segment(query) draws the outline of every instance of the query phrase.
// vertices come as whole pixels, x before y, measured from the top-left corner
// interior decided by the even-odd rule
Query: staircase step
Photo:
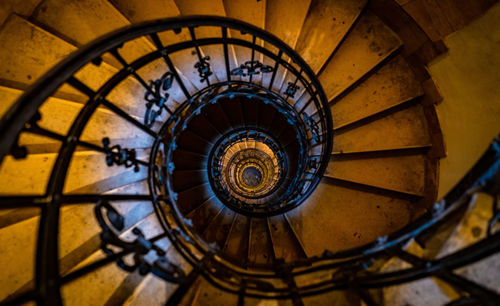
[[[197,292],[195,294],[194,300],[192,301],[191,306],[209,306],[232,305],[238,305],[238,296],[234,294],[230,294],[215,287],[201,277],[200,279]]]
[[[344,91],[362,77],[373,69],[376,65],[395,52],[402,44],[401,40],[377,17],[370,12],[366,12],[354,26],[348,36],[341,44],[331,60],[327,63],[319,78],[328,99],[331,100]]]
[[[265,28],[266,8],[266,2],[264,1],[227,0],[223,0],[224,7],[227,17],[237,19],[254,25],[260,28]],[[230,45],[229,48],[230,56],[232,55],[237,58],[237,63],[233,64],[230,60],[231,69],[243,64],[252,59],[252,52],[250,48]],[[231,38],[241,39],[249,42],[253,42],[252,36],[248,34],[244,34],[239,31],[231,30],[229,34]],[[252,82],[255,83],[260,84],[263,73],[252,75]],[[254,56],[254,60],[261,62],[263,62],[263,55],[255,51]],[[239,80],[250,81],[249,77],[232,76],[233,79]],[[259,39],[256,39],[256,44],[262,46],[263,46],[263,41]]]
[[[208,182],[204,183],[196,186],[182,191],[178,193],[177,204],[182,213],[186,213],[191,211],[203,203],[213,195],[213,193]]]
[[[174,190],[179,191],[185,190],[199,185],[204,183],[208,181],[207,172],[206,170],[188,170],[184,171],[175,171],[173,174],[172,179]]]
[[[294,233],[290,227],[284,215],[279,215],[272,217],[268,218],[268,221],[272,243],[274,250],[274,254],[276,254],[276,259],[284,259],[285,262],[291,262],[293,261],[307,258],[307,256],[302,248],[300,243]]]
[[[20,96],[22,93],[22,91],[14,89],[8,87],[0,86],[0,118],[2,117]]]
[[[203,235],[204,240],[208,243],[215,243],[219,248],[223,247],[227,238],[236,213],[225,206],[220,213],[210,223],[204,232]]]
[[[107,301],[120,286],[124,280],[128,277],[129,273],[119,268],[115,262],[77,279],[70,283],[62,287],[62,296],[66,303],[73,304],[89,305],[102,303],[102,301]],[[152,214],[141,222],[137,227],[141,229],[145,235],[147,239],[155,236],[164,231],[156,219],[156,215]],[[103,251],[98,251],[78,265],[74,270],[84,266],[105,257]],[[165,238],[156,243],[166,251],[170,245],[167,239]],[[122,239],[127,240],[134,239],[135,235],[130,231],[121,235]],[[92,294],[82,296],[79,289],[84,287],[92,290]]]
[[[97,193],[113,189],[133,181],[144,179],[147,174],[147,168],[140,166],[140,172],[134,172],[132,168],[127,168],[115,165],[110,167],[105,163],[105,154],[94,152],[74,152],[68,171],[64,191],[66,193],[88,193],[93,192]],[[147,156],[147,152],[140,149],[137,153],[139,159]]]
[[[339,184],[332,184],[326,177],[320,183],[311,196],[299,207],[287,213],[291,225],[303,243],[306,252],[309,256],[320,255],[326,249],[333,252],[358,246],[374,241],[377,237],[384,236],[399,229],[408,223],[411,218],[410,200],[402,199],[353,188]]]
[[[34,11],[32,18],[66,40],[78,46],[82,46],[103,35],[126,26],[130,24],[126,18],[107,1],[103,0],[89,0],[75,1],[64,3],[57,0],[44,0],[38,8]],[[136,59],[152,50],[151,46],[143,39],[126,43],[119,51],[126,60],[131,60]]]
[[[347,153],[364,152],[410,148],[428,147],[432,145],[428,132],[426,119],[421,105],[417,104],[413,104],[380,116],[371,119],[367,122],[360,122],[347,128],[338,131],[334,133],[333,153]]]
[[[102,146],[102,140],[105,136],[109,138],[116,144],[125,145],[135,148],[142,148],[151,146],[153,139],[149,136],[134,126],[105,108],[102,107],[97,109],[88,122],[80,138],[80,140]],[[77,103],[62,99],[50,97],[40,108],[41,119],[37,122],[40,127],[63,135],[67,134],[73,122],[83,107],[82,103]],[[41,153],[47,153],[47,150],[40,152],[40,148],[46,148],[50,145],[58,150],[60,142],[54,139],[50,139],[46,137],[34,136],[28,133],[24,133],[20,139],[20,144],[28,147],[28,152],[32,154]],[[0,86],[0,97],[5,97],[5,105],[13,103],[23,92],[19,90]]]
[[[95,205],[89,204],[64,206],[61,210],[61,219],[59,235],[60,265],[60,271],[63,275],[89,255],[97,251],[100,245],[100,238],[99,236],[100,228],[97,224],[93,210]],[[33,249],[33,256],[37,237],[36,232],[28,231],[32,227],[38,229],[39,217],[39,212],[34,216],[28,216],[31,218],[3,229],[0,233],[2,243],[9,241],[9,233],[13,232],[20,239],[22,235],[27,236],[14,244],[15,247],[22,246],[25,250],[27,255],[32,253],[28,250]],[[125,216],[125,230],[130,228],[142,219],[153,212],[152,207],[150,203],[138,202],[134,203],[126,202],[114,202],[113,205],[121,214]],[[34,287],[34,274],[23,272],[21,266],[13,265],[19,271],[16,275],[17,280],[7,287],[12,288],[6,291],[6,293],[11,293],[15,292],[14,296],[21,292],[25,292]],[[128,185],[110,191],[107,193],[147,193],[148,190],[146,181],[142,181]],[[24,258],[15,262],[20,264],[32,267],[33,257],[27,256],[31,263],[24,262]],[[0,301],[6,296],[0,295]],[[12,248],[6,248],[7,253]],[[6,256],[5,259],[13,257]],[[1,277],[0,282],[4,279]]]
[[[11,15],[0,32],[0,43],[9,46],[9,50],[0,51],[0,60],[3,64],[0,70],[0,84],[20,90],[26,90],[29,86],[57,63],[76,50],[74,46],[34,25],[17,15]],[[136,103],[136,97],[142,97],[145,91],[138,82],[129,78],[124,81],[108,95],[109,99],[133,115],[144,116],[145,110],[145,103]],[[116,73],[116,69],[105,63],[97,67],[90,63],[86,65],[75,74],[76,78],[83,82],[92,89],[96,90]],[[84,94],[70,86],[65,84],[53,95],[66,100],[77,102],[85,102],[89,99]]]
[[[436,258],[441,258],[480,241],[487,238],[487,233],[484,229],[488,228],[489,221],[493,218],[494,207],[498,207],[497,199],[489,195],[480,193],[475,195],[460,223],[439,251]],[[500,254],[497,253],[470,265],[455,270],[456,274],[474,282],[500,294],[500,289],[498,285],[500,282]],[[493,232],[498,232],[498,225],[492,227]]]
[[[224,253],[237,260],[242,263],[247,259],[249,242],[248,240],[249,236],[249,218],[243,215],[238,214],[232,226],[231,231],[227,239],[223,249]]]
[[[273,246],[269,232],[267,220],[264,218],[252,218],[250,221],[249,246],[248,255],[248,259],[250,264],[261,264],[268,265],[274,263],[275,259],[274,251]]]
[[[336,102],[330,107],[335,130],[341,128],[410,100],[423,95],[423,91],[413,72],[403,57],[399,55],[392,59],[388,62],[353,89],[353,90]]]
[[[325,176],[385,189],[419,196],[423,196],[425,191],[425,177],[427,157],[425,155],[417,154],[415,155],[381,156],[375,157],[332,157],[328,165]]]
[[[203,203],[187,214],[186,218],[191,220],[193,227],[193,229],[199,233],[203,233],[209,225],[211,220],[213,220],[221,211],[224,205],[219,201],[215,195],[214,195]]]
[[[0,301],[4,300],[7,296],[17,290],[25,283],[34,278],[35,274],[35,264],[36,242],[38,231],[38,218],[33,218],[28,220],[20,222],[8,227],[4,228],[0,231],[0,248],[2,256],[0,256],[0,262],[2,265],[2,271],[0,279]]]
[[[296,46],[296,50],[309,65],[314,72],[318,73],[330,56],[340,43],[362,11],[366,4],[367,0],[358,0],[354,1],[350,0],[335,1],[319,0],[312,0],[311,4]]]
[[[274,1],[267,1],[266,6],[266,21],[265,30],[273,34],[279,38],[289,46],[295,48],[310,6],[311,0],[297,1],[291,5],[289,1],[283,0],[276,0]],[[276,72],[275,80],[272,88],[278,91],[281,89],[286,73],[281,65]],[[262,76],[262,83],[264,86],[268,86],[272,77],[272,73],[267,73]],[[264,56],[264,64],[274,67],[275,62]],[[269,44],[265,43],[265,47],[277,54],[278,49]],[[290,59],[284,55],[283,59],[288,62]]]

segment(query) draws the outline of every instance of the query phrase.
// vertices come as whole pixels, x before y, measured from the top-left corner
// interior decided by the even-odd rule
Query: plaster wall
[[[464,28],[447,36],[444,40],[450,51],[430,62],[428,68],[444,99],[437,107],[438,113],[448,155],[440,161],[439,198],[446,194],[470,168],[486,149],[494,137],[500,133],[500,3],[498,3],[482,16]]]

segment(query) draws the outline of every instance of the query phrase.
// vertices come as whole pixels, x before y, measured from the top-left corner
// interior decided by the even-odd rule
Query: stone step
[[[344,156],[332,157],[328,165],[325,176],[375,187],[418,196],[423,196],[425,193],[425,176],[427,159],[425,155],[417,154],[409,155],[384,156],[372,157],[368,156],[348,157]]]
[[[118,267],[116,263],[111,264],[77,279],[61,288],[62,296],[66,303],[78,305],[87,305],[98,304],[108,300],[130,274]],[[162,233],[163,229],[157,219],[156,214],[152,214],[136,226],[140,228],[148,239]],[[99,250],[86,259],[73,269],[73,271],[102,258],[106,256],[103,252]],[[157,242],[158,246],[166,251],[170,245],[169,240],[165,238]],[[121,235],[121,238],[129,241],[135,239],[135,235],[130,230]],[[88,294],[82,295],[78,288],[87,288],[88,292],[93,294]],[[152,256],[150,260],[154,260],[155,256]]]
[[[409,104],[400,109],[396,109],[384,114],[345,128],[334,133],[333,149],[333,153],[355,153],[388,150],[417,148],[428,147],[432,145],[424,112],[421,104]]]
[[[8,50],[4,48],[0,54],[0,60],[3,64],[0,70],[0,85],[25,91],[32,83],[60,61],[76,50],[75,46],[48,32],[16,15],[11,15],[0,32],[0,43],[9,46]],[[132,115],[143,117],[146,110],[145,103],[137,103],[136,97],[144,97],[145,89],[136,80],[129,77],[123,81],[108,94],[107,99]],[[93,90],[97,90],[101,86],[117,72],[115,68],[104,62],[98,67],[90,62],[76,73],[75,77]],[[65,84],[52,95],[69,101],[85,103],[88,99],[84,94],[70,86]]]
[[[362,11],[366,4],[367,0],[344,0],[340,1],[312,0],[295,49],[308,64],[315,73],[318,73],[322,66],[325,64],[332,53],[338,46]]]
[[[4,299],[8,294],[24,292],[34,287],[33,274],[35,250],[40,212],[38,211],[35,215],[25,216],[24,221],[18,222],[4,228],[0,232],[0,241],[6,246],[3,250],[0,261],[12,259],[15,253],[23,252],[24,256],[17,256],[18,260],[8,265],[0,278],[0,282],[5,290],[0,290],[0,300]],[[60,266],[60,272],[64,275],[77,265],[85,258],[98,250],[100,246],[99,227],[95,218],[93,204],[76,204],[65,206],[61,209],[59,244]],[[152,215],[153,211],[151,204],[146,202],[114,202],[113,206],[125,217],[125,230],[130,229],[148,215]],[[141,181],[116,188],[105,193],[109,194],[140,193],[144,194],[148,192],[146,181]]]
[[[359,246],[374,241],[377,237],[384,236],[401,228],[411,220],[411,200],[385,195],[343,184],[338,182],[332,183],[328,178],[324,178],[309,198],[297,208],[287,213],[291,225],[301,241],[308,256],[321,255],[327,249],[333,252]]]
[[[397,50],[402,44],[401,40],[377,17],[373,13],[367,12],[361,16],[346,38],[339,47],[333,56],[319,76],[319,80],[323,86],[323,88],[329,101],[336,97],[373,69],[378,64]]]
[[[334,129],[338,129],[401,104],[423,95],[423,91],[413,72],[403,57],[398,55],[389,61],[360,83],[354,89],[330,106]]]

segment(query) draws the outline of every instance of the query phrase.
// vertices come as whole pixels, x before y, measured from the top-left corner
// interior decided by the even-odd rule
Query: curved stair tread
[[[208,181],[207,173],[206,168],[202,170],[194,170],[174,171],[172,175],[173,186],[175,191],[180,191],[184,190],[203,184]]]
[[[200,281],[196,291],[194,294],[194,298],[190,305],[195,306],[197,305],[202,306],[209,306],[232,305],[238,305],[238,296],[234,294],[229,294],[215,287],[208,282],[204,279],[200,277]]]
[[[373,13],[367,12],[360,17],[358,22],[354,26],[346,39],[344,40],[319,76],[319,80],[322,84],[327,97],[330,101],[341,93],[374,68],[378,64],[401,47],[402,42],[397,35],[393,32],[376,16]]]
[[[98,37],[130,24],[126,18],[107,1],[101,0],[85,0],[79,1],[63,2],[56,0],[43,0],[32,16],[34,20],[54,31],[76,45],[81,46],[86,44]],[[148,44],[145,39],[139,39],[125,44],[120,50],[120,52],[126,60],[133,60],[148,52],[152,51],[152,46]]]
[[[241,214],[237,214],[228,236],[224,245],[223,250],[224,254],[233,259],[238,260],[241,264],[245,265],[247,261],[249,242],[249,229],[250,224],[249,222],[249,218]]]
[[[58,155],[54,153],[50,153],[48,154],[29,154],[26,158],[21,160],[15,159],[11,156],[6,156],[0,168],[0,194],[5,195],[10,195],[14,194],[23,195],[43,195],[52,169]],[[23,175],[19,175],[19,169],[23,169]]]
[[[395,110],[370,119],[368,122],[360,122],[347,128],[334,132],[333,153],[351,153],[390,150],[408,148],[428,147],[432,144],[424,112],[420,104],[411,104],[400,110]]]
[[[311,2],[309,10],[303,26],[295,49],[309,65],[314,72],[317,74],[340,43],[363,10],[368,0],[348,0],[336,1],[314,0]]]
[[[299,207],[287,213],[291,224],[303,243],[306,253],[310,256],[321,255],[326,248],[333,252],[359,246],[373,241],[378,237],[387,235],[399,229],[408,223],[411,218],[411,201],[379,194],[330,183],[327,179],[323,179],[311,196]]]
[[[218,199],[215,195],[214,195],[185,215],[185,218],[191,220],[193,229],[200,235],[204,232],[209,225],[212,220],[222,211],[223,205]]]
[[[147,176],[147,168],[139,165],[139,172],[134,172],[133,168],[127,168],[124,166],[113,165],[108,167],[105,162],[105,157],[104,153],[83,151],[74,153],[68,168],[68,172],[63,192],[66,193],[88,193],[93,192],[97,193],[118,187],[128,183],[143,179]],[[137,159],[145,158],[149,152],[141,149],[137,151]]]
[[[266,6],[266,12],[265,29],[279,38],[292,48],[295,48],[310,6],[311,0],[297,1],[276,0],[274,1],[267,1]],[[280,66],[276,73],[275,81],[272,88],[279,91],[283,83],[283,79],[287,76],[282,67]],[[269,73],[262,76],[262,84],[267,87],[272,77]],[[264,64],[273,66],[275,62],[264,56]],[[267,48],[271,48],[276,53],[279,51],[265,44]],[[285,61],[289,61],[290,60],[284,57]]]
[[[306,259],[307,257],[303,248],[303,247],[290,226],[285,216],[281,215],[270,217],[267,219],[269,230],[270,236],[275,256],[277,260],[281,259],[285,262],[292,262],[297,260]]]
[[[207,243],[214,243],[220,248],[222,248],[228,236],[234,219],[237,214],[233,211],[227,207],[223,207],[219,214],[214,217],[204,231],[202,236]]]
[[[119,268],[114,262],[102,268],[75,280],[63,286],[61,291],[64,299],[67,303],[82,304],[99,304],[103,301],[107,301],[120,286],[124,280],[128,277],[129,273]],[[147,239],[155,236],[163,232],[163,230],[157,219],[156,214],[151,214],[136,226],[141,229],[145,235]],[[86,259],[73,269],[77,269],[102,258],[104,254],[99,250]],[[71,293],[78,288],[95,288],[92,293],[83,298]],[[167,251],[170,245],[168,239],[164,238],[155,243],[160,246],[163,250]],[[125,240],[135,239],[135,235],[130,230],[123,233],[120,237]],[[151,260],[155,260],[156,256],[150,253],[145,257]],[[98,283],[103,286],[92,286],[91,283]]]
[[[0,232],[0,239],[1,245],[0,249],[2,256],[0,256],[0,262],[2,265],[2,276],[0,279],[0,302],[18,289],[25,283],[34,278],[35,274],[35,267],[33,263],[35,259],[36,247],[36,240],[38,229],[38,218],[32,218],[4,228]],[[17,260],[12,260],[14,258]]]
[[[62,222],[61,227],[71,228],[69,231],[63,230],[60,236],[60,245],[61,249],[59,270],[61,275],[65,275],[76,266],[94,253],[99,251],[101,243],[100,232],[101,228],[99,227],[88,230],[84,230],[90,226],[96,226],[95,222],[88,223],[87,217],[82,220],[71,218]],[[150,203],[140,202],[132,204],[125,202],[112,202],[113,206],[125,217],[125,222],[123,232],[125,232],[137,225],[145,218],[153,213],[153,209]],[[119,193],[117,194],[138,193],[144,193],[148,191],[147,182],[145,180],[126,185],[106,192],[108,194]],[[17,296],[34,288],[34,280],[32,279],[23,284],[19,284],[18,288],[11,296]],[[88,204],[79,206],[64,206],[62,209],[68,211],[68,215],[72,213],[72,209],[76,208],[79,212],[89,207],[93,210],[93,206]],[[30,241],[35,245],[36,236],[32,236]],[[28,221],[38,223],[38,217]],[[82,227],[85,233],[79,233],[80,227]],[[80,239],[75,239],[74,231]],[[70,226],[72,221],[77,221]],[[93,211],[89,214],[93,215]]]
[[[373,157],[350,157],[340,156],[331,158],[324,176],[343,180],[395,191],[419,196],[423,196],[425,192],[425,183],[427,156],[419,154],[408,155]]]
[[[23,90],[29,87],[34,80],[40,77],[53,66],[72,52],[76,50],[74,46],[34,25],[17,15],[11,15],[4,26],[0,31],[0,42],[4,45],[9,45],[9,50],[0,51],[0,60],[3,64],[0,73],[0,83],[6,86]],[[108,96],[113,102],[136,115],[143,116],[145,111],[145,104],[132,103],[139,92],[142,97],[144,90],[137,81],[126,79],[121,83],[122,87],[115,88]],[[92,89],[96,90],[117,72],[115,68],[102,62],[99,68],[92,64],[87,64],[74,75]],[[66,84],[55,92],[54,96],[73,102],[85,102],[89,99],[83,93]]]
[[[267,218],[251,218],[250,221],[249,246],[248,251],[248,260],[250,264],[258,264],[269,265],[275,263],[275,256],[268,225]]]
[[[138,23],[144,21],[179,16],[180,12],[176,5],[174,0],[154,1],[132,0],[110,0],[110,3],[118,10],[132,23]]]
[[[334,129],[338,129],[403,103],[423,95],[423,89],[405,60],[400,54],[389,61],[360,83],[351,91],[347,95],[343,96],[330,107],[334,125]]]
[[[178,206],[182,213],[190,212],[191,211],[211,197],[213,193],[208,182],[195,186],[177,193],[177,202]]]
[[[228,17],[244,21],[260,28],[265,28],[266,10],[266,1],[256,1],[234,0],[223,0],[224,7],[227,17]],[[251,49],[249,48],[237,46],[229,46],[230,52],[232,52],[233,56],[237,61],[237,64],[233,64],[232,67],[239,66],[252,59]],[[230,30],[229,34],[231,38],[246,40],[252,42],[253,40],[251,35],[243,34],[238,31]],[[260,85],[263,73],[253,75],[252,81]],[[263,61],[263,55],[255,51],[254,55],[254,59],[262,63]],[[232,78],[248,81],[250,77],[236,76],[232,76]],[[257,38],[256,44],[262,46],[264,42]]]
[[[146,276],[140,276],[140,283],[137,287],[135,282],[130,283],[129,288],[123,290],[117,299],[109,299],[105,305],[118,305],[120,304],[129,306],[140,305],[157,305],[159,306],[164,305],[168,298],[174,291],[178,287],[175,284],[169,283],[150,274]],[[134,292],[126,291],[129,290],[135,290]],[[127,297],[127,294],[132,294],[133,294]],[[124,283],[120,286],[126,285]],[[124,301],[122,300],[128,298]]]

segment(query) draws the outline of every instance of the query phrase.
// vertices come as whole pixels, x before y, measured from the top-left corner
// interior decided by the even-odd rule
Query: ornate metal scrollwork
[[[237,68],[231,70],[231,75],[239,75],[244,77],[247,76],[254,75],[262,73],[268,73],[273,71],[273,67],[266,65],[263,64],[258,61],[247,61],[243,64],[242,64]]]
[[[144,124],[149,127],[155,122],[156,118],[162,114],[163,110],[165,110],[169,113],[172,114],[172,113],[166,104],[169,97],[169,93],[167,92],[172,86],[174,78],[174,73],[168,71],[160,78],[154,81],[150,81],[149,87],[145,94],[146,106],[146,112],[144,118]],[[156,109],[152,108],[156,105]]]
[[[15,159],[19,159],[26,158],[28,152],[26,147],[19,144],[19,137],[22,132],[17,135],[17,136],[15,141],[11,147],[10,149],[10,153]],[[28,131],[33,129],[33,128],[38,126],[38,121],[41,120],[41,114],[38,110],[33,117],[24,125],[23,131]]]
[[[117,265],[122,269],[128,272],[133,272],[138,270],[141,275],[145,275],[151,272],[155,275],[169,282],[178,283],[182,282],[185,278],[185,273],[181,268],[170,262],[165,256],[167,253],[156,244],[154,239],[146,239],[144,235],[140,229],[136,227],[132,229],[132,233],[137,236],[133,242],[127,242],[121,239],[118,233],[124,230],[125,219],[109,202],[103,201],[99,201],[96,205],[94,211],[98,222],[102,230],[101,235],[101,248],[107,256],[115,256],[119,253],[113,249],[117,248],[121,249],[120,253],[125,255],[133,254],[133,264],[126,263],[122,256],[116,259]],[[157,259],[152,263],[148,262],[144,257],[151,251],[156,253]],[[105,219],[103,213],[105,212],[107,218]]]
[[[319,142],[320,140],[319,131],[319,127],[317,122],[315,121],[309,116],[304,112],[303,115],[304,120],[308,127],[311,132],[312,139],[316,142]]]
[[[200,81],[201,82],[207,81],[209,76],[213,74],[210,67],[210,62],[209,64],[210,56],[206,56],[202,58],[193,66],[198,70]]]
[[[139,172],[139,168],[138,161],[136,158],[136,153],[135,149],[122,149],[120,145],[115,145],[110,147],[110,140],[106,136],[102,141],[104,148],[104,152],[106,155],[106,164],[109,166],[113,166],[114,164],[119,165],[123,165],[127,168],[134,167],[134,172]]]
[[[292,82],[288,82],[288,84],[287,88],[284,93],[286,95],[289,97],[294,98],[295,94],[299,88],[301,87]]]

